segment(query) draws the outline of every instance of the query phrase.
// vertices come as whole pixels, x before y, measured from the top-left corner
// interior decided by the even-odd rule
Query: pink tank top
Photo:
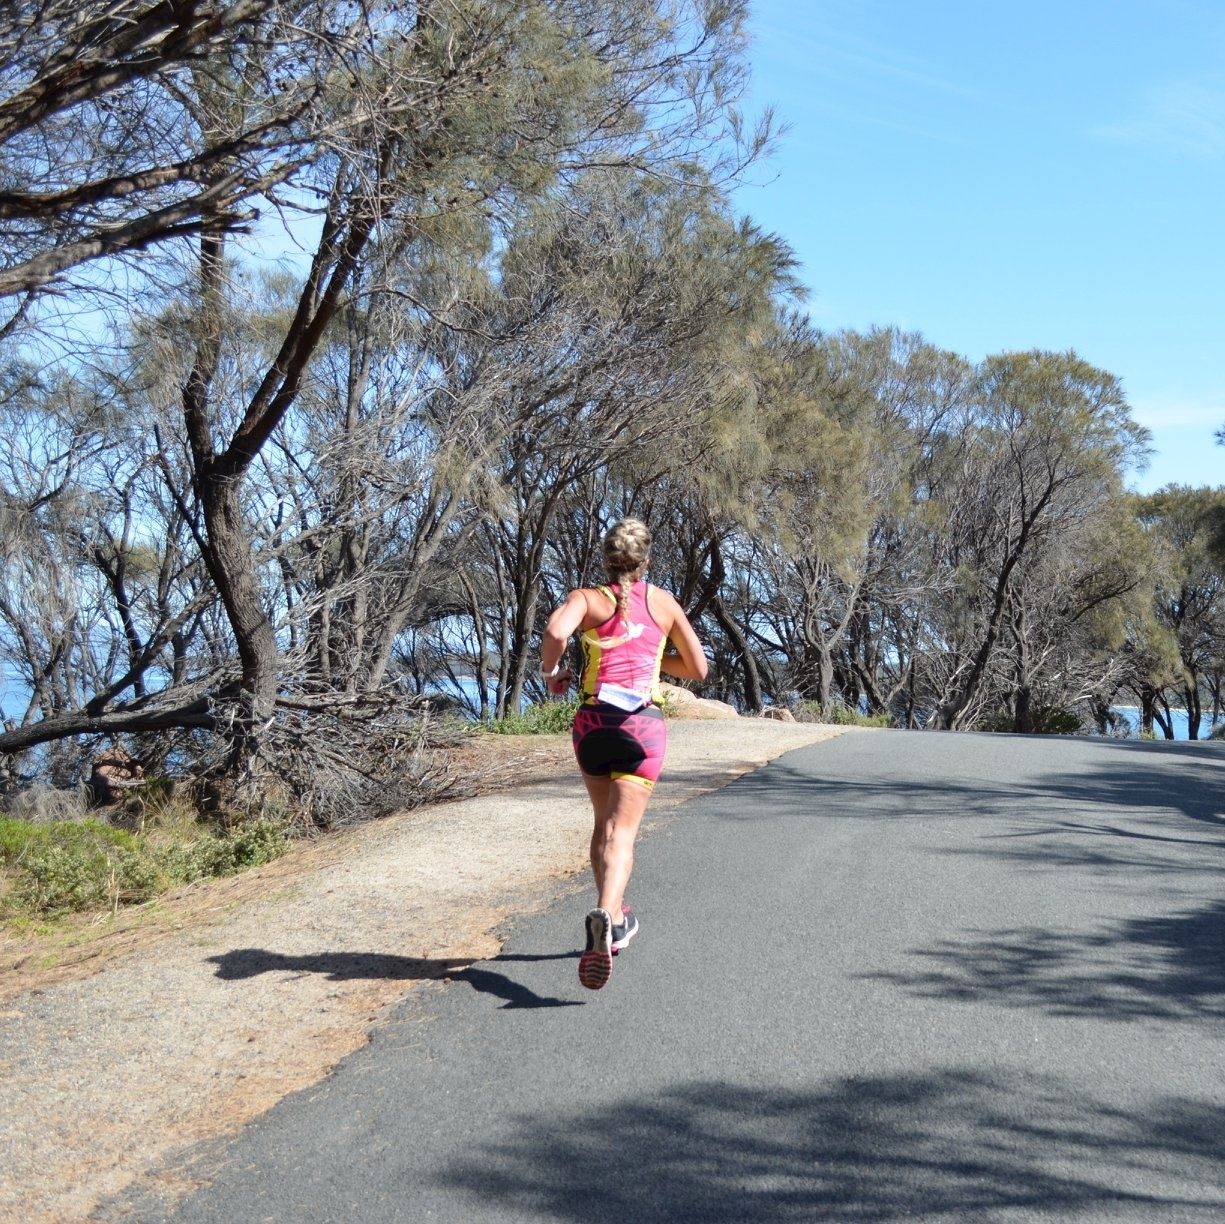
[[[628,708],[635,693],[641,700],[639,705],[657,699],[660,666],[667,639],[650,612],[647,600],[648,584],[639,580],[630,587],[627,616],[623,620],[617,611],[603,624],[582,634],[580,640],[585,660],[581,693],[585,702],[602,700]],[[619,583],[597,589],[615,599],[620,589]]]

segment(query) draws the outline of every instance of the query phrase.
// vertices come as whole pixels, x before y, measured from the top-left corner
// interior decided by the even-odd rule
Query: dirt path
[[[286,1095],[319,1079],[366,1039],[382,1012],[420,980],[434,979],[499,950],[496,927],[550,882],[584,868],[591,814],[562,736],[505,743],[499,750],[523,786],[474,799],[420,810],[315,844],[240,878],[197,887],[158,903],[151,916],[130,915],[103,936],[61,950],[59,964],[46,967],[28,947],[0,949],[5,975],[0,1016],[0,1219],[69,1221],[85,1218],[96,1204],[157,1167],[176,1149],[232,1131]],[[672,724],[668,769],[652,807],[657,812],[709,791],[795,747],[833,737],[840,728],[747,720]],[[366,954],[361,977],[354,977],[353,953]]]

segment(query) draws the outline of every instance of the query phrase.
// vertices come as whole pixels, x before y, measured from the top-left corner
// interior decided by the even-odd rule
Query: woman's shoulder
[[[675,618],[676,613],[680,606],[675,597],[666,589],[654,584],[646,584],[645,596],[650,612],[663,629],[669,629]]]
[[[609,603],[616,604],[616,592],[607,585],[602,584],[595,586],[578,588],[570,594],[572,598],[581,598],[586,604],[588,611],[593,614],[599,614],[605,612]]]
[[[676,605],[678,602],[673,594],[666,588],[653,583],[645,583],[646,586],[652,599],[658,598],[672,605]]]

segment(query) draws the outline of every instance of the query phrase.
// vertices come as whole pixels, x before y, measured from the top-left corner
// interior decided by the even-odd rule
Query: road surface
[[[583,991],[575,972],[587,893],[561,889],[548,908],[513,925],[502,957],[415,992],[391,1022],[322,1084],[289,1098],[232,1142],[197,1153],[185,1173],[203,1184],[173,1209],[140,1192],[103,1210],[103,1219],[207,1221],[559,1221],[573,1224],[780,1221],[1221,1221],[1225,1215],[1225,752],[1220,746],[874,731],[804,749],[666,817],[641,843],[631,896],[643,928],[601,993]],[[238,948],[218,958],[218,973],[305,972],[343,976],[396,972],[394,958],[314,957],[300,966]]]

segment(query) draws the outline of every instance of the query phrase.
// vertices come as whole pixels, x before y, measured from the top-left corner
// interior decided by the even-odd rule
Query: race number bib
[[[649,702],[650,698],[635,690],[609,683],[601,684],[596,694],[597,700],[627,712],[634,712],[646,706]]]

